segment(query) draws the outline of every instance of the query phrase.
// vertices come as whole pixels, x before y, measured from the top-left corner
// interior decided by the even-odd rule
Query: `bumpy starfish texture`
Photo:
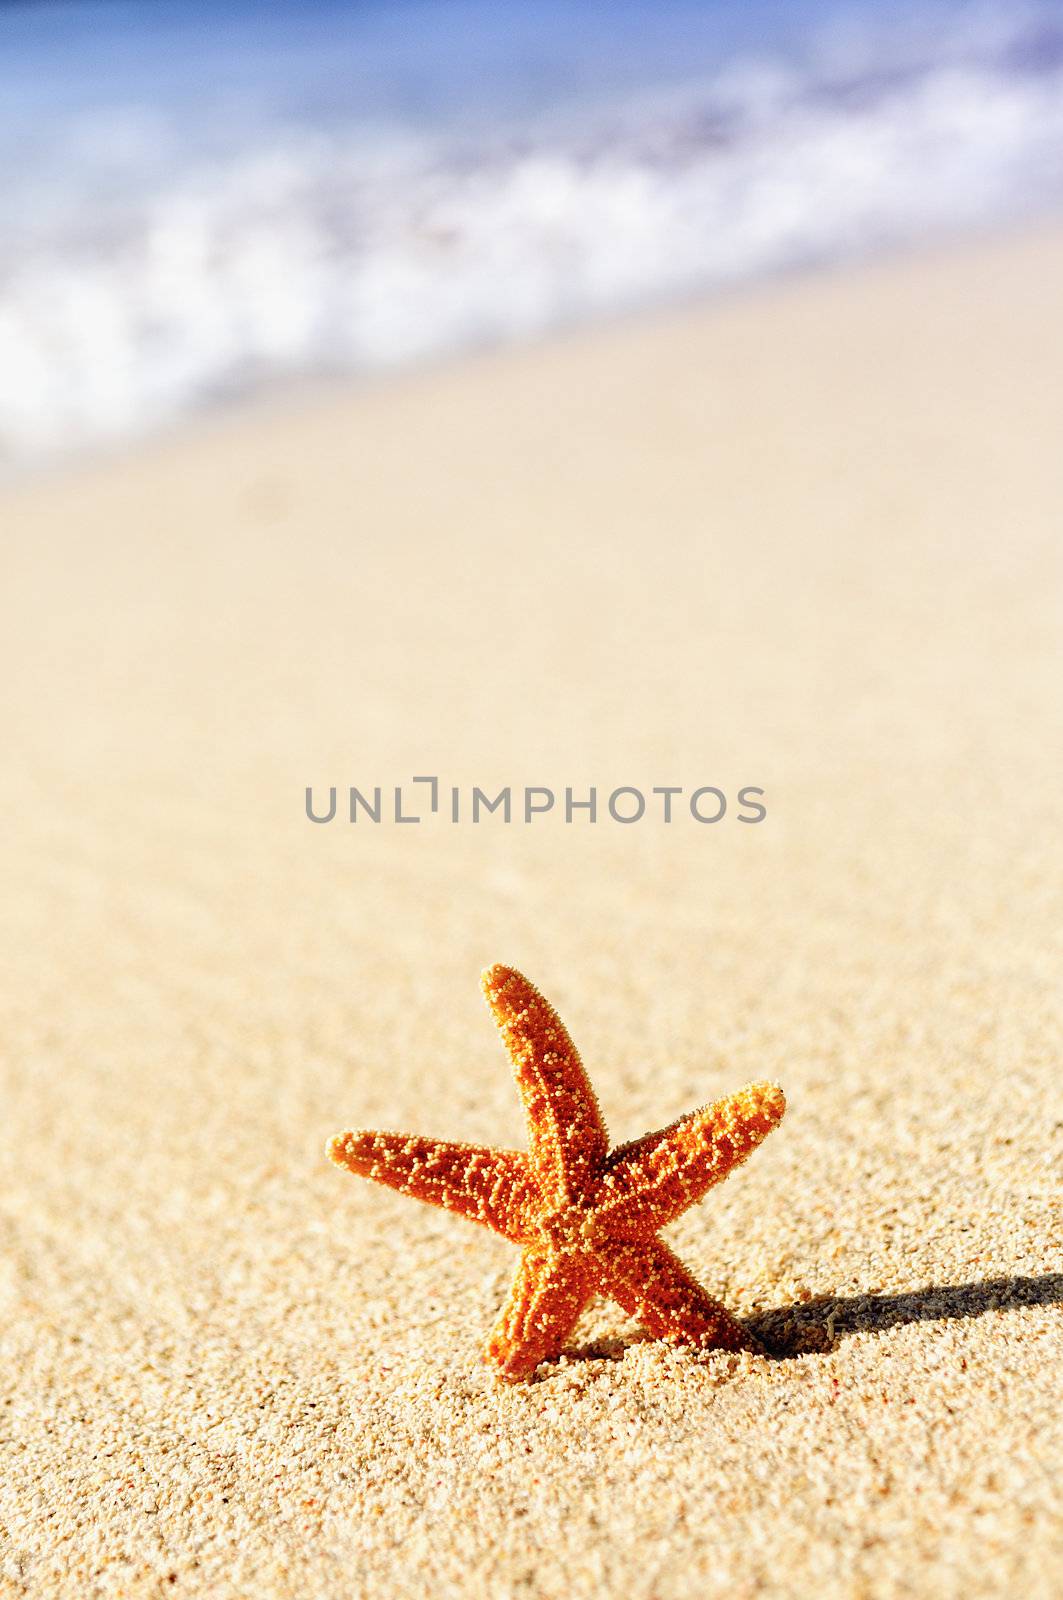
[[[748,1157],[784,1114],[785,1095],[774,1083],[754,1083],[659,1130],[611,1150],[600,1109],[575,1047],[554,1009],[525,977],[513,969],[495,965],[482,975],[484,992],[509,1054],[525,1110],[529,1141],[528,1154],[401,1134],[361,1131],[339,1133],[326,1148],[331,1160],[355,1173],[479,1223],[521,1246],[522,1254],[509,1298],[484,1350],[485,1358],[507,1381],[529,1378],[542,1361],[558,1356],[588,1301],[598,1293],[612,1298],[654,1337],[702,1348],[759,1349],[755,1340],[695,1279],[657,1234]]]

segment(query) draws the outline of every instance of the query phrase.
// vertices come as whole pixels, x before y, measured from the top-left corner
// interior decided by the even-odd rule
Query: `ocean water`
[[[135,437],[232,397],[306,376],[379,372],[793,269],[805,269],[1063,208],[1063,3],[1059,0],[834,4],[821,0],[657,0],[656,4],[457,0],[205,4],[202,0],[44,0],[0,7],[0,465],[18,466]]]

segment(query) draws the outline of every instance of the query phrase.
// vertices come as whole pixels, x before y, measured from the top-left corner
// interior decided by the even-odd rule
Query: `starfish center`
[[[598,1241],[593,1212],[581,1205],[569,1205],[544,1216],[539,1225],[542,1236],[555,1249],[562,1252],[592,1249]]]

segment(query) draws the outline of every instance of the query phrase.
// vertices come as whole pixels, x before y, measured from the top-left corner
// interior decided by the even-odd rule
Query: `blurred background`
[[[1060,1597],[1060,1362],[1063,900],[1059,686],[1063,679],[1063,1],[714,0],[211,0],[0,4],[0,749],[4,758],[0,983],[0,1447],[0,1592],[61,1600],[392,1595],[688,1600],[693,1596]],[[759,1078],[782,1081],[791,1106],[781,1133],[674,1235],[682,1257],[736,1314],[810,1337],[799,1361],[712,1368],[638,1341],[614,1307],[593,1310],[567,1369],[500,1399],[476,1360],[514,1267],[510,1246],[336,1172],[321,1153],[331,1133],[367,1125],[522,1147],[519,1103],[477,996],[476,972],[500,960],[529,973],[572,1027],[618,1142]],[[764,789],[765,826],[661,817],[617,826],[604,801],[618,787]],[[535,785],[559,796],[542,821],[467,825],[469,794]],[[382,824],[306,821],[305,790],[383,792]],[[438,774],[442,805],[410,828],[387,819],[391,793]],[[598,823],[563,809],[598,787]]]
[[[271,4],[193,0],[10,0],[0,6],[0,471],[11,473],[155,431],[208,406],[283,383],[389,370],[763,277],[895,249],[935,235],[994,226],[1063,206],[1063,5],[1057,0],[922,0],[910,6],[829,0],[654,0],[541,0],[274,0]]]

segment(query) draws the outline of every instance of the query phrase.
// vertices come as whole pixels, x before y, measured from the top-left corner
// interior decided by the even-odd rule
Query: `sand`
[[[771,289],[384,384],[253,409],[117,460],[7,491],[3,503],[4,858],[0,1592],[8,1596],[572,1597],[1057,1595],[1063,1585],[1063,1343],[1060,778],[1063,234],[1052,229]],[[527,1386],[498,1387],[477,1359],[516,1262],[505,1240],[338,1172],[322,1155],[329,1134],[360,1124],[519,1146],[520,1106],[477,986],[480,968],[501,960],[526,970],[569,1023],[618,1141],[759,1077],[784,1084],[788,1115],[750,1162],[668,1233],[703,1281],[782,1354],[697,1356],[647,1341],[607,1303],[588,1313],[567,1356]],[[764,788],[765,822],[565,823],[558,809],[530,823],[343,822],[344,792],[433,774],[448,787],[590,786]],[[304,816],[304,786],[341,788],[340,820],[318,827]]]

